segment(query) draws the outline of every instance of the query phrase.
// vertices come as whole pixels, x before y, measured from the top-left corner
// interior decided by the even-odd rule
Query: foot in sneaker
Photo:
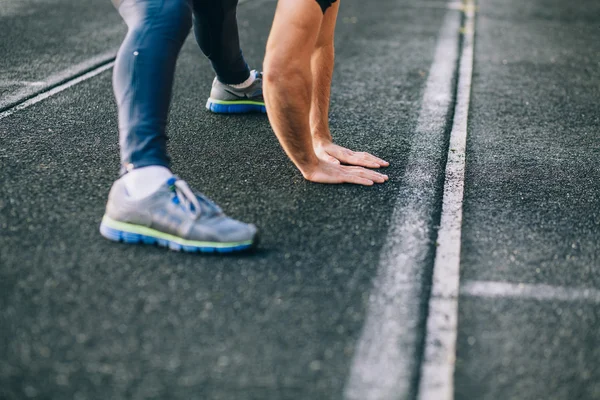
[[[257,228],[251,224],[246,224],[226,216],[217,205],[202,195],[192,191],[185,181],[173,177],[151,195],[141,199],[133,199],[128,195],[123,179],[116,180],[111,189],[104,216],[100,228],[101,234],[108,239],[128,243],[154,244],[178,251],[191,252],[215,252],[226,253],[254,248],[258,241]]]
[[[217,78],[214,79],[210,96],[206,104],[206,108],[212,112],[230,114],[259,112],[266,113],[265,105],[262,93],[262,73],[252,69],[251,74],[254,78],[253,82],[249,86],[242,88],[237,87],[220,82]]]

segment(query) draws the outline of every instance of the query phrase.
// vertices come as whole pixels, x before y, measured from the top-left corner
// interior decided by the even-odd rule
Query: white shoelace
[[[182,180],[177,180],[174,184],[176,193],[181,202],[185,209],[189,211],[193,219],[196,220],[200,217],[201,213],[201,208],[200,203],[192,190],[186,182]]]

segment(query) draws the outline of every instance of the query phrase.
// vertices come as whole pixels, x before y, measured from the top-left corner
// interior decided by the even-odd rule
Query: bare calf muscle
[[[367,185],[384,182],[389,178],[385,175],[368,169],[389,166],[386,161],[364,152],[355,152],[334,144],[329,128],[328,120],[330,92],[334,61],[333,39],[339,4],[334,0],[279,0],[267,47],[264,65],[265,72],[264,91],[265,102],[270,122],[284,150],[307,180],[323,183],[349,183]]]

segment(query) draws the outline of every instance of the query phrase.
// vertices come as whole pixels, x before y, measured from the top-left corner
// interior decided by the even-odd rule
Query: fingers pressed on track
[[[387,176],[371,170],[356,166],[347,167],[352,173],[363,178],[368,179],[374,182],[381,183],[386,182]]]
[[[371,180],[357,175],[349,174],[347,177],[346,182],[349,183],[358,184],[366,186],[373,186],[375,182]]]

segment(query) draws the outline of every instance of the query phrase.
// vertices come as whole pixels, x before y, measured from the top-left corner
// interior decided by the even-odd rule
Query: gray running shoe
[[[195,252],[220,252],[225,253],[250,249],[258,243],[257,228],[251,224],[246,224],[226,216],[217,205],[202,195],[192,191],[185,181],[172,177],[155,193],[145,198],[137,200],[131,199],[128,195],[123,181],[119,179],[112,186],[100,229],[101,235],[110,240],[131,243],[156,244],[176,251]]]
[[[211,111],[217,113],[233,114],[259,112],[266,113],[266,109],[262,93],[262,73],[252,69],[251,74],[254,74],[255,78],[254,82],[248,87],[243,89],[234,88],[233,86],[222,83],[216,78],[214,79],[210,96],[206,104],[206,108]]]

